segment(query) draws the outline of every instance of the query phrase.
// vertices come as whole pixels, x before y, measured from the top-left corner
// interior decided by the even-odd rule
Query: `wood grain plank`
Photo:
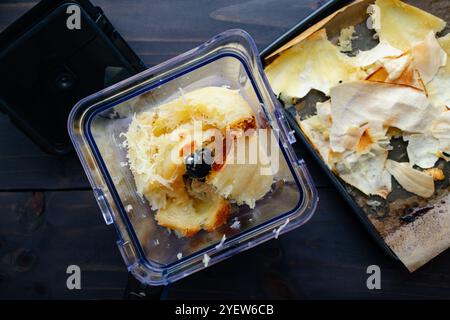
[[[244,28],[251,34],[255,34],[255,39],[259,42],[267,43],[273,40],[282,30],[267,26],[256,26],[243,22],[239,23],[228,21],[220,21],[215,19],[210,16],[211,12],[236,4],[242,3],[242,1],[234,0],[225,0],[209,1],[205,0],[195,1],[191,0],[187,1],[183,0],[159,1],[148,2],[137,0],[130,0],[126,2],[120,1],[98,0],[93,2],[102,7],[107,16],[109,17],[114,25],[125,38],[151,38],[155,36],[176,40],[185,38],[197,41],[199,43],[204,41],[216,34],[228,29],[237,27]],[[284,20],[283,14],[289,10],[285,8],[278,11],[274,19]],[[291,0],[292,4],[296,1]]]
[[[116,245],[116,235],[113,227],[106,226],[91,192],[80,191],[78,192],[64,192],[32,193],[26,192],[0,193],[0,298],[26,298],[39,299],[56,298],[60,299],[101,298],[122,298],[127,279],[127,271]],[[73,264],[81,267],[81,290],[68,290],[66,286],[66,268]],[[15,230],[15,233],[8,233],[7,230]]]
[[[66,156],[55,156],[47,154],[34,144],[31,140],[15,127],[4,114],[0,114],[0,190],[33,189],[80,188],[88,188],[89,184],[77,156],[73,153]]]
[[[230,0],[202,1],[192,0],[152,1],[132,0],[125,1],[113,0],[92,0],[93,4],[100,6],[116,28],[134,49],[135,41],[140,42],[159,43],[157,52],[165,51],[166,42],[177,44],[189,42],[191,48],[203,42],[218,33],[231,28],[243,28],[253,36],[261,50],[289,28],[315,9],[325,1],[305,0],[284,0],[280,1],[270,0],[254,0],[248,1]],[[0,2],[0,31],[4,29],[33,6],[37,1],[10,1]],[[153,52],[151,46],[147,47],[142,51],[137,46],[137,54],[145,57],[145,53]],[[185,51],[182,45],[174,52],[178,54]]]
[[[168,298],[221,298],[228,299],[251,298],[297,298],[306,299],[329,298],[341,299],[354,298],[408,298],[450,298],[450,277],[447,272],[450,265],[450,253],[446,252],[412,275],[398,262],[388,257],[367,234],[348,207],[334,190],[329,188],[319,188],[321,201],[317,212],[308,224],[285,235],[209,268],[171,285],[168,291]],[[0,193],[0,279],[0,297],[15,298],[77,298],[122,297],[126,282],[126,270],[115,244],[115,235],[112,227],[105,226],[91,192],[87,191],[70,192],[49,192],[44,194],[45,210],[38,216],[40,197],[29,193]],[[79,264],[82,270],[84,290],[71,292],[65,288],[65,268],[70,264]],[[366,267],[372,264],[380,265],[382,273],[382,291],[371,291],[366,288]],[[22,260],[35,262],[18,263],[17,257],[21,250],[28,252]],[[17,230],[11,234],[4,231],[11,229]],[[28,257],[35,255],[37,259]]]
[[[274,27],[289,28],[307,16],[311,11],[315,10],[327,1],[314,0],[304,1],[280,0],[252,0],[250,1],[243,1],[239,4],[229,5],[211,12],[210,16],[216,20],[233,22],[251,25],[268,26]],[[288,7],[288,11],[284,9]]]

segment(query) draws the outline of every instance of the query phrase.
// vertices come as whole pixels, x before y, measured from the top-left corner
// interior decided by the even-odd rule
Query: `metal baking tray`
[[[437,201],[438,197],[448,192],[448,179],[436,183],[436,195],[429,199],[423,199],[409,193],[400,187],[394,179],[392,191],[386,202],[385,200],[380,207],[374,208],[366,203],[371,199],[382,200],[378,197],[369,197],[353,187],[347,184],[331,172],[302,131],[297,123],[295,116],[298,112],[301,118],[311,115],[315,109],[316,101],[325,101],[325,95],[313,90],[304,98],[297,101],[294,106],[286,106],[285,111],[288,121],[297,134],[301,145],[315,159],[336,188],[352,209],[374,239],[391,258],[399,259],[384,240],[387,235],[401,226],[411,222],[411,212],[426,207],[429,202]],[[354,51],[371,49],[377,42],[373,38],[373,31],[368,30],[365,26],[367,15],[362,9],[366,7],[368,1],[360,1],[350,9],[347,15],[336,16],[325,24],[330,41],[335,43],[341,29],[351,25],[355,26],[358,39],[354,41]],[[334,0],[328,2],[277,39],[261,52],[262,65],[266,65],[271,61],[273,53],[311,27],[354,1],[344,1]],[[406,143],[399,139],[390,140],[394,148],[389,154],[389,158],[399,161],[407,161],[406,148]],[[439,11],[440,5],[432,6],[440,1],[414,1],[402,1],[411,4],[448,21]],[[435,165],[442,168],[447,178],[450,174],[450,166],[442,160]],[[377,223],[377,228],[373,225]]]

